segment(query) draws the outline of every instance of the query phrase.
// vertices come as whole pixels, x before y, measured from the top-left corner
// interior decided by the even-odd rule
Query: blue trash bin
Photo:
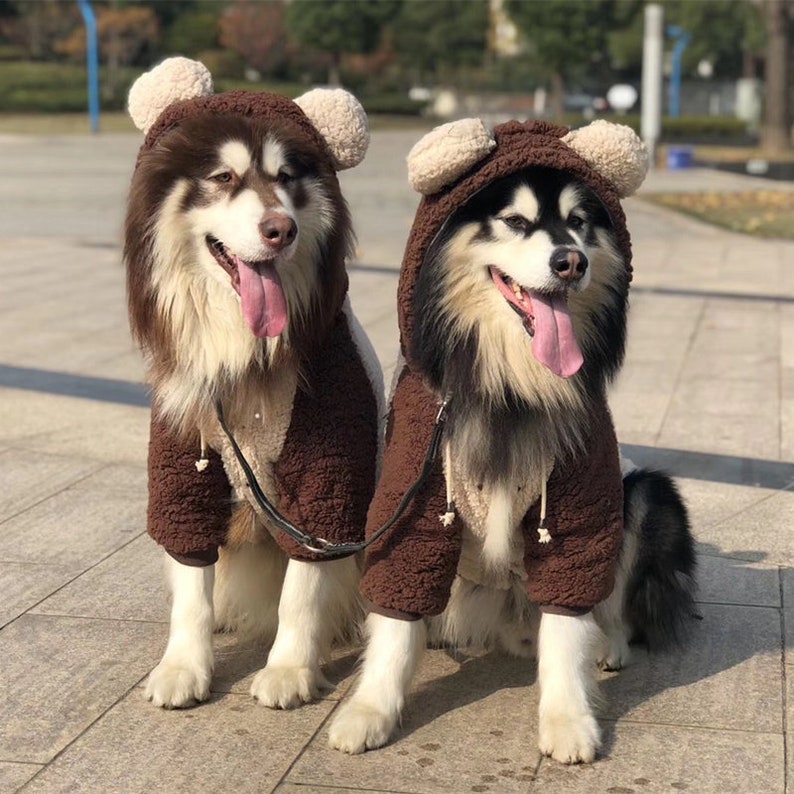
[[[668,149],[667,160],[667,165],[669,170],[678,170],[688,168],[692,166],[692,158],[693,152],[691,147],[676,146],[672,146]]]

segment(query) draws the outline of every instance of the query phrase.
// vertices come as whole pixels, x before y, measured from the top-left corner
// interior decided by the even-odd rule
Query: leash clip
[[[334,544],[324,538],[320,538],[309,536],[304,541],[299,541],[304,548],[311,552],[321,554],[327,554]]]
[[[446,421],[447,417],[447,408],[449,400],[445,398],[441,403],[438,410],[435,420],[435,424],[437,425]]]

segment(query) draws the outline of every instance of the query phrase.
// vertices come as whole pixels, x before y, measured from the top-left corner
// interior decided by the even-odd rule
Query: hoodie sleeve
[[[354,543],[363,541],[367,510],[374,490],[377,464],[378,428],[377,404],[373,388],[350,332],[346,317],[340,312],[325,348],[318,351],[306,370],[296,392],[291,421],[282,452],[275,466],[275,481],[281,512],[306,533],[336,543]],[[291,558],[305,560],[323,559],[301,547],[281,531],[275,537],[280,546]]]
[[[207,451],[208,465],[204,471],[199,472],[195,464],[200,454],[200,443],[198,433],[192,438],[181,438],[152,410],[148,464],[148,533],[170,554],[181,562],[193,565],[207,565],[217,561],[217,548],[224,543],[231,513],[231,488],[220,456],[212,450]]]
[[[594,407],[591,425],[593,431],[586,441],[585,450],[556,465],[547,483],[547,509],[546,526],[551,536],[550,543],[540,544],[537,530],[539,519],[539,505],[534,505],[524,518],[525,549],[525,564],[528,575],[527,589],[530,599],[547,611],[565,614],[583,614],[609,595],[613,587],[623,533],[623,493],[619,451],[610,413],[604,400]]]
[[[408,619],[440,613],[447,604],[461,549],[461,520],[456,519],[446,528],[439,519],[446,509],[445,482],[440,454],[434,463],[429,477],[401,517],[385,535],[368,549],[361,589],[375,612]],[[388,423],[383,471],[367,519],[367,535],[370,536],[392,517],[402,500],[419,476],[431,441],[438,405],[419,377],[406,368],[401,374],[394,394]]]

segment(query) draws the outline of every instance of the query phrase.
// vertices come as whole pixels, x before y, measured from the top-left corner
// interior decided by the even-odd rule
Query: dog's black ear
[[[584,207],[592,221],[594,226],[612,230],[615,228],[615,222],[609,209],[600,196],[582,184],[583,203]]]

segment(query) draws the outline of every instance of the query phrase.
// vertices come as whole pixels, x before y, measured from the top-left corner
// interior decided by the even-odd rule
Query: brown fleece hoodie
[[[230,428],[265,490],[278,509],[308,534],[339,544],[362,541],[366,512],[375,487],[379,423],[376,394],[342,306],[348,289],[342,252],[338,261],[327,261],[323,269],[340,275],[323,295],[325,304],[317,314],[321,327],[312,327],[304,337],[311,340],[311,349],[299,351],[300,378],[294,371],[288,387],[279,390],[281,404],[270,407],[265,429],[254,418],[258,404],[228,417]],[[204,565],[217,561],[219,547],[225,543],[233,499],[247,499],[257,509],[243,474],[216,421],[210,429],[203,427],[207,464],[199,470],[200,430],[186,435],[169,426],[158,413],[156,383],[150,435],[148,532],[175,558],[187,564]],[[163,135],[188,118],[199,114],[239,115],[278,120],[283,130],[286,122],[297,136],[304,136],[320,154],[321,168],[336,180],[335,171],[358,161],[366,148],[361,131],[351,135],[331,110],[319,126],[342,129],[333,147],[296,102],[274,94],[239,91],[181,99],[166,106],[149,128],[138,157],[138,166]],[[281,548],[294,559],[317,559],[281,532],[270,527]],[[271,373],[250,372],[250,380],[266,382]],[[127,260],[128,270],[141,264]],[[128,237],[136,231],[128,228]]]
[[[533,165],[563,170],[587,184],[604,201],[614,223],[618,244],[626,263],[625,286],[630,278],[631,245],[617,189],[562,140],[568,129],[541,122],[510,122],[494,129],[495,148],[453,183],[421,199],[407,244],[398,287],[398,315],[405,366],[399,376],[389,415],[383,473],[368,514],[367,531],[369,536],[391,516],[400,500],[417,477],[430,442],[440,397],[429,388],[416,362],[411,360],[414,289],[426,250],[450,214],[488,183]],[[593,416],[582,453],[567,461],[557,461],[547,483],[549,543],[538,543],[539,504],[532,505],[519,521],[524,537],[524,566],[528,597],[547,610],[577,615],[587,611],[611,592],[622,534],[622,484],[618,447],[604,394],[587,395]],[[439,614],[445,608],[460,561],[464,530],[460,513],[448,527],[438,519],[446,510],[445,478],[442,461],[437,459],[427,482],[393,530],[369,548],[361,590],[375,611],[405,618]],[[455,411],[454,394],[448,410]]]

